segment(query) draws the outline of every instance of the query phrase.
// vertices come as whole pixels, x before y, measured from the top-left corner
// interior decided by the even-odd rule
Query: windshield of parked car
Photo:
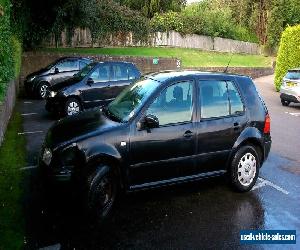
[[[287,79],[300,79],[300,71],[289,71],[286,76]]]
[[[77,73],[73,76],[75,78],[79,80],[81,80],[89,74],[94,67],[95,67],[96,63],[91,63],[87,65],[83,68]]]
[[[146,101],[149,96],[153,93],[160,83],[151,79],[143,78],[134,83],[135,84],[130,85],[119,94],[114,101],[112,101],[104,111],[109,115],[117,120],[121,122],[127,122],[143,105]]]

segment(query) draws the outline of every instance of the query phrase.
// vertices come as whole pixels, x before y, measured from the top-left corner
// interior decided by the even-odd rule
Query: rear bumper
[[[291,88],[285,87],[281,87],[280,92],[281,93],[280,98],[283,100],[293,102],[299,103],[300,101],[300,89],[299,87]]]
[[[266,160],[267,159],[270,152],[272,141],[270,140],[271,141],[266,141],[264,144],[264,160]]]

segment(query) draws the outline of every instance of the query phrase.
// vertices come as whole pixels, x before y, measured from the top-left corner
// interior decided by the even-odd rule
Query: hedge
[[[16,37],[13,36],[12,31],[10,19],[10,1],[6,0],[0,0],[0,60],[0,103],[5,95],[8,82],[19,74],[20,69],[22,48],[21,44]]]
[[[284,32],[283,32],[281,37],[279,49],[277,57],[275,73],[275,87],[278,92],[282,83],[282,80],[286,73],[287,73],[288,69],[295,68],[300,66],[300,25],[296,25],[298,26],[287,27]]]

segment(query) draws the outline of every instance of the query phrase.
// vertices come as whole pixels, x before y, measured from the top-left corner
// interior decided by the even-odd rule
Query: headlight
[[[53,98],[54,97],[57,95],[57,92],[51,91],[50,92],[49,96]]]
[[[43,162],[47,165],[50,165],[52,158],[52,153],[50,149],[49,148],[45,148],[43,154],[42,158]]]
[[[36,77],[37,76],[33,76],[28,79],[29,82],[33,81]]]

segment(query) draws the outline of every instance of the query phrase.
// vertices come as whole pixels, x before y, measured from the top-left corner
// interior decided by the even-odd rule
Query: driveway
[[[42,194],[36,184],[35,166],[37,162],[37,157],[44,135],[53,121],[44,110],[43,101],[19,99],[18,108],[24,118],[24,130],[27,140],[28,162],[27,171],[30,185],[25,198],[26,224],[27,235],[26,242],[29,249],[37,249],[43,247],[50,246],[54,249],[186,249],[212,248],[233,249],[246,248],[239,243],[239,232],[243,229],[295,229],[300,232],[300,156],[299,152],[300,144],[300,132],[298,128],[300,120],[300,105],[285,107],[281,106],[279,94],[274,91],[272,75],[254,80],[270,111],[273,143],[269,158],[261,169],[259,181],[251,192],[244,194],[236,193],[228,186],[225,178],[221,177],[204,181],[151,191],[140,192],[122,196],[109,223],[103,227],[97,228],[87,224],[77,205],[68,201],[68,195],[63,193],[64,187],[60,189],[60,195],[54,202],[48,197]],[[268,245],[248,245],[247,248],[255,249],[268,248]],[[288,249],[299,249],[299,242],[297,246],[289,246]],[[284,246],[276,246],[281,250]]]

